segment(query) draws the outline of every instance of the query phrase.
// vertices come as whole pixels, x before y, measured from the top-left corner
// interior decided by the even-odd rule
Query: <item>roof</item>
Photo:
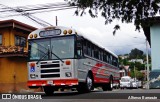
[[[59,27],[62,31],[67,30],[71,29],[73,34],[78,33],[76,35],[83,37],[85,39],[86,39],[92,43],[100,48],[105,50],[109,53],[113,55],[114,57],[118,58],[118,56],[114,53],[108,49],[103,47],[104,46],[100,46],[100,44],[95,43],[93,40],[86,36],[87,35],[83,33],[74,29],[69,27],[59,26],[53,26],[49,27],[46,27],[49,28],[53,29],[54,27],[54,29],[57,28],[58,29]],[[46,28],[41,28],[36,30],[32,32],[31,33],[31,34],[40,33],[40,31],[42,31],[46,29]],[[64,35],[63,32],[60,33]],[[28,39],[31,39],[29,37],[28,35]],[[38,35],[37,39],[39,37]]]
[[[120,77],[123,78],[132,78],[129,76],[122,76],[124,77]]]
[[[154,24],[160,24],[160,17],[158,16],[156,17],[150,17],[146,19],[145,18],[142,22],[142,27],[145,35],[150,45],[151,42],[150,39],[150,27]]]
[[[37,28],[34,27],[26,24],[13,19],[9,20],[6,20],[0,21],[0,28],[10,27],[15,28],[16,28],[30,32],[37,29]]]

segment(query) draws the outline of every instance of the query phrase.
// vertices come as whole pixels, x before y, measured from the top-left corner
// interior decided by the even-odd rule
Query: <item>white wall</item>
[[[155,24],[150,27],[151,39],[151,51],[152,65],[152,70],[159,69],[160,71],[160,24]]]

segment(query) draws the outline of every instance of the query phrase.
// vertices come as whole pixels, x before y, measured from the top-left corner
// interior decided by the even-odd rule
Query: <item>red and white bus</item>
[[[29,44],[28,49],[29,53],[28,68],[28,85],[30,88],[34,88],[43,87],[44,91],[47,95],[51,95],[56,90],[60,88],[76,88],[78,92],[89,92],[95,88],[96,87],[101,87],[104,91],[108,90],[112,90],[114,82],[115,83],[119,83],[120,76],[119,73],[118,57],[115,54],[108,50],[99,46],[92,41],[87,38],[83,36],[83,34],[77,32],[74,29],[70,28],[55,26],[56,27],[52,27],[44,28],[36,30],[29,34],[28,39]]]

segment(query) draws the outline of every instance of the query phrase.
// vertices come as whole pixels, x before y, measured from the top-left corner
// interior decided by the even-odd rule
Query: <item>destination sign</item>
[[[61,30],[59,29],[53,29],[55,30],[51,30],[41,31],[39,35],[42,37],[47,37],[51,36],[60,35],[61,34]]]

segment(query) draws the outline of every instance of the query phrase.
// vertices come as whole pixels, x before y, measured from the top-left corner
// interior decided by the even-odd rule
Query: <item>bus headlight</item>
[[[30,78],[36,78],[36,75],[34,74],[30,74]]]
[[[65,75],[67,77],[71,77],[72,76],[71,72],[66,72]]]

